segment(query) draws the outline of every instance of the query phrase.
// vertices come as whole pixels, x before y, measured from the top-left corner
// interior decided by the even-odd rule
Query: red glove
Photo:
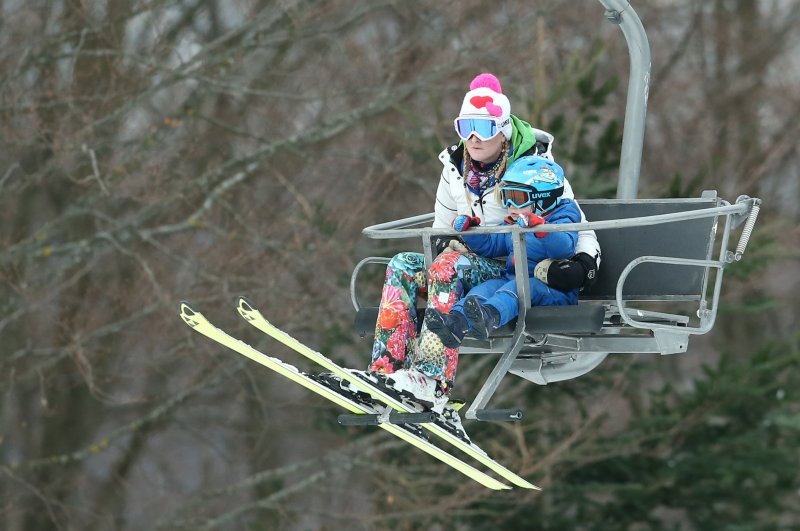
[[[480,218],[474,216],[460,215],[455,218],[452,225],[454,229],[459,232],[463,232],[467,230],[471,227],[475,227],[479,226],[481,221]]]
[[[532,212],[520,212],[516,220],[510,216],[504,219],[507,223],[511,224],[515,223],[524,228],[528,228],[547,223],[546,220],[542,217]],[[539,238],[545,237],[548,233],[544,232],[535,232],[534,235]]]

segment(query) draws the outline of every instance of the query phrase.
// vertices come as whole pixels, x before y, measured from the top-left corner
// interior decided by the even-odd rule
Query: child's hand
[[[519,212],[517,218],[515,219],[509,216],[504,220],[511,224],[515,223],[524,228],[534,227],[538,225],[545,224],[546,222],[544,218],[532,212]],[[548,233],[542,232],[535,232],[534,235],[539,238],[545,237]]]
[[[452,225],[454,229],[459,232],[463,232],[467,230],[471,227],[475,227],[479,226],[481,221],[480,218],[474,216],[460,215],[455,218]]]
[[[528,228],[543,224],[545,223],[545,219],[542,217],[532,212],[520,212],[517,219],[517,224],[524,228]]]

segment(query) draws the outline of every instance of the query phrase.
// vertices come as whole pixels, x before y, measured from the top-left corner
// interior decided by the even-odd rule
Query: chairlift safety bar
[[[728,221],[724,235],[726,244],[728,232],[749,217],[748,221],[733,259],[738,260],[742,256],[759,209],[760,199],[742,196],[732,205],[722,200],[722,206],[691,211],[602,221],[558,224],[545,224],[532,228],[522,228],[515,225],[488,227],[481,227],[470,229],[470,234],[516,233],[515,243],[528,232],[555,232],[616,229],[648,225],[652,225],[718,216],[726,216]],[[431,237],[443,235],[456,236],[461,234],[451,228],[435,229],[428,227],[411,228],[422,223],[430,223],[434,218],[434,214],[430,213],[374,225],[364,228],[362,233],[372,239],[385,239],[422,238],[425,257],[426,268],[430,267],[432,260]],[[362,267],[369,263],[388,263],[388,259],[381,257],[367,257],[356,264],[351,281],[351,300],[356,311],[360,309],[355,290],[355,278]],[[727,262],[731,262],[731,257],[726,255],[721,258]],[[692,198],[683,200],[691,203]]]

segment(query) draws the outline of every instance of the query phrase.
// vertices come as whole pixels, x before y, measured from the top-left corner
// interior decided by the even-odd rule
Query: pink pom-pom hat
[[[511,139],[512,129],[510,117],[510,103],[507,97],[503,94],[501,85],[497,77],[490,73],[481,73],[472,80],[469,91],[465,95],[458,118],[493,118],[497,120],[499,128],[507,139]]]
[[[470,91],[482,87],[489,88],[498,93],[502,93],[501,85],[497,77],[490,73],[482,73],[475,77],[470,84]]]

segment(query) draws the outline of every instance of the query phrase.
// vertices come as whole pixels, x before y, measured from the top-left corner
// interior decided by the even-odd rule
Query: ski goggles
[[[500,127],[495,119],[487,118],[456,118],[454,121],[455,130],[461,139],[466,140],[474,134],[481,140],[486,141],[495,137],[500,131]]]
[[[501,201],[502,205],[506,208],[512,207],[521,208],[532,205],[534,212],[546,212],[552,209],[557,202],[559,197],[563,194],[563,186],[552,190],[542,191],[538,191],[534,188],[526,188],[511,186],[501,186],[500,191]]]

